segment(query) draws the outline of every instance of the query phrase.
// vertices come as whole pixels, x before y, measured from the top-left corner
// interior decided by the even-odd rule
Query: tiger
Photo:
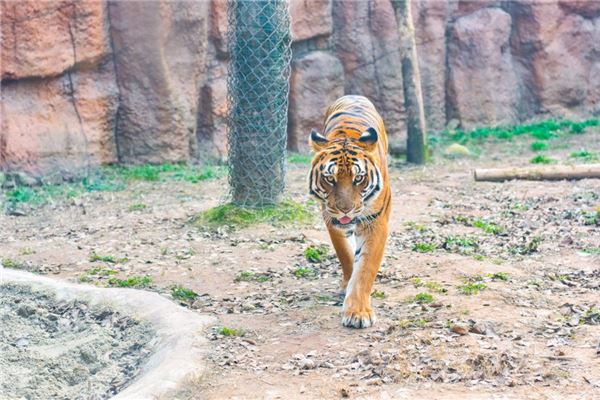
[[[389,230],[388,225],[391,209],[391,193],[387,163],[388,142],[383,120],[370,100],[365,97],[356,95],[346,95],[336,100],[326,111],[322,135],[313,128],[310,133],[309,145],[314,154],[309,175],[309,194],[321,204],[322,215],[335,251],[341,265],[343,275],[340,286],[344,294],[342,326],[354,328],[368,328],[377,321],[370,303],[372,287],[382,261]]]

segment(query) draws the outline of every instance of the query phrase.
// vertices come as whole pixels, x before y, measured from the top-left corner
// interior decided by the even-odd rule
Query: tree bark
[[[490,169],[475,169],[474,176],[475,181],[484,181],[499,182],[516,179],[527,180],[571,180],[591,178],[596,178],[600,179],[600,164],[588,164],[584,165],[563,165],[539,167],[510,168]]]
[[[403,81],[404,95],[404,99],[407,116],[407,161],[416,164],[424,164],[428,159],[427,133],[420,74],[414,28],[409,0],[396,0],[391,3],[394,8],[399,29],[401,44],[401,66]]]

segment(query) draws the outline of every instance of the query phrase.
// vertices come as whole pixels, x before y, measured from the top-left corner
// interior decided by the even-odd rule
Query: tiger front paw
[[[363,309],[361,310],[351,310],[345,311],[342,320],[342,325],[346,327],[361,329],[363,328],[367,328],[375,324],[376,318],[374,312],[370,309]]]

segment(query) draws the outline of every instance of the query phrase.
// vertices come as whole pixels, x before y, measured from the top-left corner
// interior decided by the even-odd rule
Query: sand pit
[[[2,270],[0,276],[0,357],[0,391],[2,399],[103,399],[107,398],[132,399],[150,399],[177,388],[184,379],[196,376],[203,371],[202,357],[205,341],[202,331],[211,319],[183,309],[157,294],[129,289],[106,289],[66,283],[18,271]]]

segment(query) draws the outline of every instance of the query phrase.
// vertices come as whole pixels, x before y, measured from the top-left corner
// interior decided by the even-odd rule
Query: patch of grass
[[[96,268],[89,269],[87,273],[87,274],[91,275],[104,276],[108,276],[117,274],[118,272],[117,270],[109,268],[98,267],[94,267]]]
[[[426,303],[430,303],[434,300],[432,295],[427,293],[419,293],[414,297],[414,301],[421,304]]]
[[[462,285],[459,285],[458,288],[461,293],[467,295],[474,295],[487,288],[487,285],[482,282],[478,281],[476,282],[467,282]]]
[[[536,155],[536,156],[530,159],[530,163],[535,164],[550,164],[556,162],[556,160],[549,157],[545,155],[541,154],[540,155]]]
[[[411,284],[412,283],[414,287],[419,287],[424,285],[422,284],[424,284],[422,279],[418,277],[414,277],[410,279]]]
[[[472,226],[483,230],[487,233],[491,234],[498,235],[504,232],[504,228],[496,224],[487,222],[481,219],[476,219],[472,221]]]
[[[265,274],[256,274],[252,272],[247,271],[243,271],[239,273],[238,274],[233,281],[238,282],[246,281],[245,282],[253,281],[262,283],[270,280],[271,279],[269,275]]]
[[[318,263],[322,261],[324,257],[328,254],[329,249],[327,245],[322,245],[318,246],[309,246],[305,251],[305,258],[310,262],[314,263]]]
[[[289,163],[300,164],[310,164],[312,161],[312,156],[299,153],[290,153],[288,156],[288,161]]]
[[[518,246],[512,247],[508,250],[513,253],[523,255],[528,255],[537,252],[542,239],[540,236],[533,236],[526,244]]]
[[[570,153],[569,157],[571,158],[575,158],[580,159],[585,162],[595,162],[599,160],[598,154],[593,152],[588,151],[584,149],[578,151]]]
[[[125,279],[121,279],[114,277],[109,279],[107,286],[111,287],[132,288],[141,288],[149,286],[152,282],[152,278],[147,275],[142,276],[132,276]]]
[[[408,227],[419,232],[423,232],[428,230],[428,229],[425,225],[419,224],[413,221],[408,221],[404,224]]]
[[[500,281],[508,281],[509,277],[509,276],[507,273],[503,272],[499,272],[495,273],[492,273],[486,275],[494,281],[502,280]]]
[[[90,262],[94,262],[99,261],[109,263],[124,263],[130,260],[126,257],[122,258],[115,258],[114,256],[110,255],[98,255],[95,251],[90,255],[89,260]]]
[[[276,205],[272,205],[261,208],[248,208],[229,204],[221,205],[203,212],[194,221],[195,224],[203,226],[216,226],[245,227],[253,224],[262,223],[269,223],[273,224],[284,223],[307,223],[313,220],[313,213],[304,205],[293,201],[287,200]]]
[[[195,291],[186,288],[180,285],[176,285],[171,288],[171,296],[175,299],[183,301],[191,301],[195,300],[198,295]]]
[[[36,253],[35,250],[29,247],[25,247],[20,249],[20,254],[23,255],[31,255]]]
[[[474,252],[479,246],[476,239],[465,236],[450,235],[445,237],[442,246],[445,250],[452,252],[456,252],[462,254],[470,254]]]
[[[212,179],[216,179],[225,176],[227,171],[225,167],[219,166],[206,166],[202,167],[196,167],[188,168],[177,170],[171,174],[168,174],[167,177],[175,180],[179,180],[188,182],[192,183],[196,183]]]
[[[600,247],[589,247],[591,248],[587,248],[581,249],[581,252],[588,254],[597,255],[597,254],[600,255]]]
[[[531,150],[536,152],[549,150],[548,149],[549,147],[547,143],[539,141],[535,141],[530,144],[530,146]]]
[[[371,293],[371,297],[378,299],[385,299],[386,297],[386,295],[384,291],[375,290]]]
[[[424,286],[425,287],[430,290],[439,293],[447,293],[447,289],[443,288],[441,285],[434,281],[429,281],[431,282],[426,282]]]
[[[417,328],[421,329],[425,327],[426,326],[428,322],[426,319],[422,318],[417,318],[419,319],[404,319],[400,321],[399,320],[398,326],[402,329]]]
[[[11,203],[25,203],[30,202],[37,198],[38,196],[37,192],[33,189],[29,187],[21,186],[12,190],[7,193],[7,200]]]
[[[586,225],[598,225],[600,222],[600,211],[590,211],[588,212],[583,212],[582,216],[583,218],[583,224]]]
[[[140,203],[136,203],[129,206],[129,211],[138,211],[143,210],[147,208],[147,205],[145,204]]]
[[[444,131],[442,134],[441,142],[457,142],[464,145],[469,142],[474,141],[483,142],[481,141],[491,139],[502,140],[511,140],[515,137],[520,136],[528,136],[540,140],[548,140],[557,137],[561,134],[576,134],[583,133],[587,127],[600,125],[600,119],[594,118],[579,122],[565,120],[554,120],[552,119],[523,125],[492,127],[483,127],[468,131],[456,130]]]
[[[5,268],[16,269],[25,269],[26,265],[25,263],[14,259],[8,258],[3,258],[2,261],[1,265]]]
[[[217,329],[217,333],[228,337],[241,337],[245,335],[245,330],[240,328],[238,329],[225,327],[221,327]]]
[[[419,242],[415,243],[412,249],[412,251],[414,251],[424,253],[431,252],[435,251],[436,248],[435,244],[431,243],[423,242]]]
[[[298,278],[305,278],[311,276],[312,274],[313,276],[315,271],[311,268],[304,267],[300,267],[293,271],[293,275],[297,277]]]

